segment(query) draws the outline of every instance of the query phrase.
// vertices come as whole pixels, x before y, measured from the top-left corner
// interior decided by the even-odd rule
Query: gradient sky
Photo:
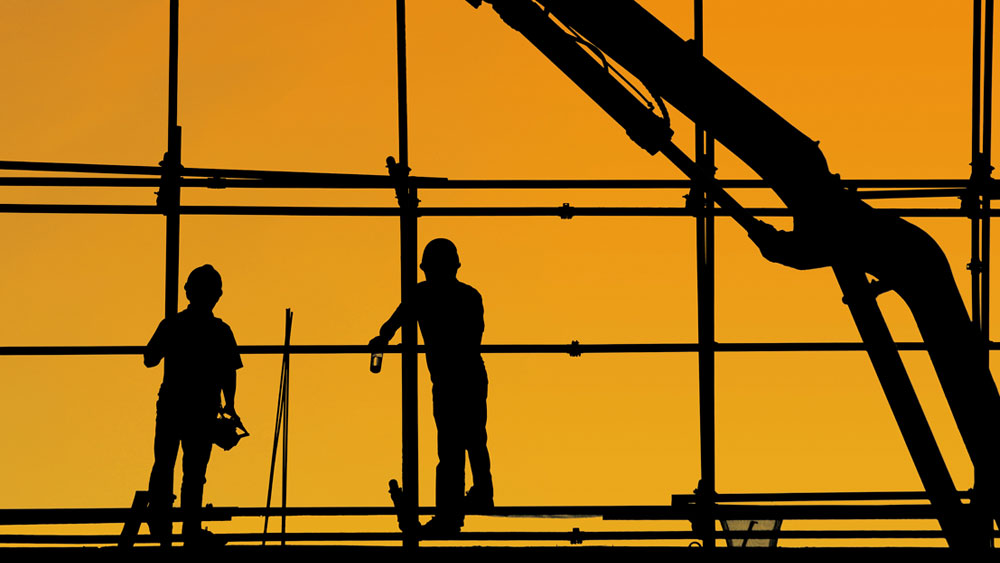
[[[706,56],[822,146],[832,170],[848,178],[966,178],[970,156],[972,2],[824,0],[706,1]],[[385,156],[397,154],[394,2],[220,0],[181,3],[179,121],[183,128],[183,164],[193,166],[384,174]],[[490,377],[489,430],[498,505],[657,504],[695,488],[699,476],[696,356],[692,355],[490,355],[485,358]],[[408,4],[410,166],[416,175],[456,178],[680,178],[664,157],[651,157],[524,39],[487,8],[475,10],[461,0],[419,0]],[[463,264],[458,277],[481,290],[486,305],[486,343],[688,343],[696,340],[694,219],[685,218],[421,218],[419,246],[440,235],[456,241]],[[167,1],[6,0],[0,7],[0,159],[156,165],[166,147]],[[718,492],[916,490],[921,486],[865,353],[723,353],[717,358]],[[215,312],[232,326],[240,344],[279,344],[285,307],[295,312],[292,342],[298,344],[366,343],[399,300],[398,222],[392,218],[183,217],[181,221],[181,273],[208,262],[222,272],[225,293]],[[0,394],[0,507],[125,506],[146,483],[152,460],[154,400],[163,371],[144,369],[138,357],[0,357],[5,393]],[[10,215],[0,216],[4,275],[0,277],[0,342],[4,345],[136,345],[145,344],[162,315],[164,222],[160,216]],[[367,356],[294,356],[291,362],[290,505],[386,505],[385,483],[400,472],[399,357],[388,357],[381,375],[367,373]],[[801,273],[767,262],[731,221],[718,222],[717,341],[858,341],[857,333],[829,269]],[[229,453],[216,449],[209,467],[206,503],[260,507],[264,501],[281,357],[247,354],[239,378],[237,407],[254,436]],[[684,191],[497,191],[482,192],[424,191],[422,205],[681,205]],[[959,489],[972,486],[971,467],[925,352],[902,354]],[[186,190],[183,203],[395,206],[391,191]],[[153,188],[3,188],[2,202],[153,204]],[[969,222],[956,219],[917,219],[944,247],[968,304]],[[420,359],[420,502],[432,504],[435,443],[427,373]],[[684,38],[692,37],[692,2],[647,0],[642,4]],[[887,293],[879,299],[897,340],[918,339],[913,320],[897,296]],[[720,147],[719,178],[753,178],[752,172]],[[475,520],[475,529],[542,529],[550,523]],[[672,111],[677,142],[691,152],[694,127]],[[738,193],[740,201],[772,203],[770,194]],[[957,209],[957,198],[930,202]]]

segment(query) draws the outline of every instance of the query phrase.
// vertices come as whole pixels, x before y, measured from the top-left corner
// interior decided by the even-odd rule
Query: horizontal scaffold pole
[[[486,344],[481,347],[481,353],[508,354],[568,354],[572,356],[587,354],[625,353],[629,354],[646,353],[693,353],[699,350],[698,343],[596,344]],[[791,342],[777,343],[732,342],[714,344],[717,352],[862,352],[866,350],[862,342]],[[0,346],[0,356],[33,356],[142,355],[145,347],[136,345],[117,346]],[[242,354],[281,354],[287,351],[292,354],[323,355],[354,354],[369,354],[372,350],[367,344],[352,345],[240,345],[237,350]],[[897,349],[901,351],[923,351],[927,349],[925,344],[920,342],[897,342]],[[391,345],[384,349],[385,353],[392,354],[401,353],[400,345]],[[990,350],[1000,350],[1000,343],[990,342]],[[418,352],[423,353],[426,349],[420,344]]]
[[[239,171],[220,169],[181,169],[181,187],[234,188],[264,188],[389,189],[393,187],[385,176],[370,175],[264,171]],[[580,189],[619,190],[673,189],[688,190],[694,185],[690,179],[664,179],[660,180],[626,179],[593,180],[573,179],[478,179],[458,180],[413,176],[413,180],[423,189],[474,190],[500,190],[543,189],[566,190]],[[87,172],[91,169],[159,170],[140,174],[156,178],[130,177],[60,177],[14,176],[0,177],[0,186],[31,187],[158,187],[162,168],[148,167],[79,164],[67,165],[69,172]],[[956,179],[855,179],[842,182],[853,189],[893,190],[894,197],[941,197],[961,194],[955,190],[967,190],[968,180]],[[770,189],[763,180],[722,179],[717,182],[723,189]],[[879,191],[859,191],[858,195],[863,199],[883,196]],[[121,175],[127,172],[105,172]],[[226,175],[239,172],[243,175]]]
[[[697,213],[684,207],[576,207],[564,205],[557,207],[428,207],[419,209],[418,216],[429,217],[555,217],[565,219],[581,217],[691,217]],[[342,216],[397,217],[401,211],[397,208],[385,207],[275,206],[228,206],[222,205],[200,206],[180,206],[180,215],[257,216]],[[59,214],[158,215],[163,211],[152,205],[76,204],[8,204],[0,204],[0,213]],[[946,218],[967,217],[967,212],[959,209],[905,208],[886,208],[882,211],[904,217],[933,217]],[[747,212],[758,217],[791,217],[792,213],[786,208],[743,208]],[[714,214],[719,217],[729,217],[729,213],[719,210]],[[1000,210],[991,210],[990,216],[1000,215]]]

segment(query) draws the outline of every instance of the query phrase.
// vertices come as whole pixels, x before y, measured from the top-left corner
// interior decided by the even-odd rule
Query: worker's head
[[[189,302],[196,307],[212,309],[218,301],[222,294],[222,281],[220,275],[209,263],[194,269],[189,275],[184,287]]]
[[[460,264],[456,246],[450,240],[443,238],[438,238],[429,242],[425,247],[420,267],[425,274],[428,280],[440,280],[455,279]]]

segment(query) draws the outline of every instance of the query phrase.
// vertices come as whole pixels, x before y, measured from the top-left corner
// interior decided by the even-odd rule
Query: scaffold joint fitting
[[[419,200],[415,197],[413,189],[409,185],[406,180],[411,170],[409,167],[397,162],[393,156],[386,157],[386,166],[390,177],[397,180],[395,191],[396,197],[401,207],[415,207],[419,204]]]

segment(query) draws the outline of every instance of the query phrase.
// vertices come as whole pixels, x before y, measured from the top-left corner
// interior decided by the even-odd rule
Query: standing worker
[[[166,513],[173,503],[173,474],[179,446],[183,447],[183,476],[181,488],[181,506],[184,511],[182,534],[186,547],[207,541],[212,534],[201,528],[201,508],[206,471],[213,443],[212,430],[220,411],[220,391],[226,402],[221,411],[238,420],[235,409],[236,371],[243,366],[232,330],[226,323],[213,315],[212,311],[222,294],[222,276],[210,265],[202,265],[191,272],[184,287],[189,304],[185,310],[162,320],[144,351],[144,365],[152,368],[165,358],[164,378],[158,394],[154,444],[154,462],[149,481],[150,531],[164,544],[168,544],[173,525]]]
[[[456,275],[460,264],[456,247],[449,239],[439,238],[429,242],[424,250],[420,267],[427,280],[417,284],[413,304],[426,349],[426,360],[432,383],[433,413],[437,429],[439,462],[436,471],[436,516],[421,527],[421,533],[431,536],[457,535],[463,525],[465,513],[488,511],[493,508],[493,487],[487,443],[486,422],[487,374],[480,350],[484,326],[482,297],[476,289],[457,280]],[[369,342],[373,350],[382,351],[405,320],[401,304],[382,326],[378,335]],[[474,483],[464,498],[466,451],[468,455]]]

